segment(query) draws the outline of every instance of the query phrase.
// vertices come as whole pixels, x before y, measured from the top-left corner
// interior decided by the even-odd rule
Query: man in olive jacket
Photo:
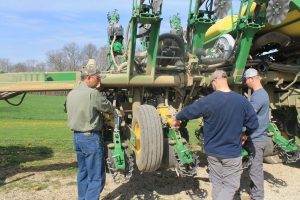
[[[101,112],[113,113],[113,109],[112,104],[95,88],[100,87],[101,79],[99,71],[96,67],[94,60],[90,60],[86,66],[81,69],[81,83],[68,94],[66,106],[68,118],[68,125],[71,130],[74,131],[74,147],[75,147],[78,164],[78,173],[77,177],[78,195],[78,200],[98,200],[101,192],[105,184],[104,149],[101,133],[103,121],[101,116]]]

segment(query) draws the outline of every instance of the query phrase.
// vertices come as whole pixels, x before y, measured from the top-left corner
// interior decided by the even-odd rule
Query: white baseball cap
[[[251,68],[247,69],[244,73],[243,77],[241,79],[242,82],[245,82],[247,78],[258,76],[258,71],[257,70],[253,68]]]

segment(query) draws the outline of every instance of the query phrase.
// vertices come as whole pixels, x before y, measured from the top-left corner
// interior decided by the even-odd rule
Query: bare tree
[[[99,60],[99,52],[97,48],[94,44],[90,43],[86,45],[83,48],[82,53],[81,51],[82,56],[82,60],[83,64],[86,64],[87,63],[89,59],[95,59],[97,64]]]
[[[97,56],[99,60],[98,64],[99,64],[101,70],[106,70],[108,66],[107,61],[107,48],[108,47],[104,46],[100,48],[99,51],[99,56]]]
[[[28,70],[26,63],[20,62],[18,63],[17,63],[12,66],[13,70],[11,71],[16,72],[27,72]]]
[[[40,62],[35,65],[36,71],[42,72],[46,72],[47,68],[45,67],[47,66],[45,62]]]
[[[11,64],[9,60],[4,58],[2,59],[0,59],[0,73],[7,72],[8,72],[10,67],[11,67]]]
[[[67,62],[65,58],[64,53],[60,50],[52,50],[47,53],[47,58],[48,56],[47,62],[49,65],[51,67],[58,71],[65,71],[67,67]]]
[[[69,43],[65,45],[64,45],[63,49],[64,55],[65,53],[68,62],[69,68],[70,70],[75,71],[79,68],[81,57],[80,53],[80,49],[78,45],[76,43],[72,42],[73,43]]]
[[[36,68],[36,63],[37,65],[38,61],[33,59],[28,59],[30,60],[26,60],[24,64],[26,65],[26,70],[29,71],[36,71],[35,66]]]

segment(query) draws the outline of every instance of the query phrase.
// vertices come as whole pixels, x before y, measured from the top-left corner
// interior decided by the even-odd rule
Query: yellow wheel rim
[[[138,123],[136,123],[134,127],[135,141],[135,150],[136,154],[140,154],[141,151],[140,144],[141,146],[140,142],[141,144],[140,139],[140,127]]]

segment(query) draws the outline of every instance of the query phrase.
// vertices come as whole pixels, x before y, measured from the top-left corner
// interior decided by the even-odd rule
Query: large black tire
[[[143,172],[151,172],[157,170],[160,166],[162,161],[163,151],[163,132],[160,118],[158,113],[154,107],[149,105],[140,105],[136,110],[133,117],[132,124],[132,128],[134,132],[136,140],[135,145],[135,152],[136,164],[139,170]]]
[[[263,160],[265,163],[272,164],[278,164],[283,162],[283,160],[278,156],[280,155],[275,155],[274,152],[274,144],[271,137],[269,137],[267,138],[267,142],[264,152],[264,156]]]
[[[175,155],[175,151],[176,151],[174,146],[170,145],[169,144],[169,140],[170,139],[166,138],[164,140],[164,147],[163,156],[162,160],[161,169],[168,169],[174,167],[176,167],[177,161]]]
[[[281,47],[285,47],[289,45],[291,41],[291,38],[288,36],[284,34],[277,32],[269,32],[257,38],[254,42],[252,47],[253,51],[259,50],[261,48],[269,44],[276,44]]]
[[[180,60],[184,60],[184,42],[179,36],[172,34],[168,33],[166,33],[159,36],[158,49],[157,56],[164,57],[171,57],[173,56],[178,58],[158,58],[157,60],[157,64],[162,66],[163,67],[167,66],[168,65],[175,65],[176,61]]]
[[[283,160],[278,156],[280,155],[272,155],[274,156],[270,156],[264,157],[264,162],[270,164],[278,164],[283,163]]]
[[[267,137],[266,147],[265,148],[264,153],[264,157],[273,156],[274,154],[274,144],[271,137]]]

